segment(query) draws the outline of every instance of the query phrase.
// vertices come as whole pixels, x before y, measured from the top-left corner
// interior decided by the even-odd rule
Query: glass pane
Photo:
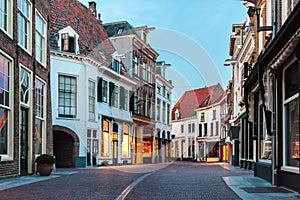
[[[287,111],[287,136],[288,140],[287,153],[287,164],[288,166],[299,167],[300,157],[300,143],[299,122],[299,98],[297,98],[286,105]]]

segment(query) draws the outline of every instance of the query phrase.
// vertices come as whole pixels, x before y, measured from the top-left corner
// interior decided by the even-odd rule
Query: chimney
[[[96,2],[94,1],[90,2],[89,3],[89,10],[93,13],[91,14],[95,17],[97,17]]]

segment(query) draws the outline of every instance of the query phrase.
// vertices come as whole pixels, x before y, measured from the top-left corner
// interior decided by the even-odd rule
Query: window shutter
[[[120,109],[124,109],[125,107],[124,103],[125,103],[124,95],[125,97],[124,92],[124,87],[121,86],[120,89]]]
[[[99,77],[97,79],[98,83],[97,84],[97,102],[102,102],[102,81],[103,79]]]
[[[113,106],[112,105],[114,101],[114,96],[113,93],[114,95],[114,90],[115,84],[111,82],[109,82],[109,106]]]
[[[130,99],[130,101],[129,110],[133,112],[134,110],[134,92],[133,91],[129,91]]]

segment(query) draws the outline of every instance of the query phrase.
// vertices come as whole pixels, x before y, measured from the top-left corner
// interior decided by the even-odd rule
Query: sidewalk
[[[52,172],[52,175],[50,176],[42,176],[36,175],[16,177],[17,178],[1,179],[0,182],[0,191],[16,187],[24,185],[47,180],[54,178],[57,178],[63,175],[70,175],[78,172],[76,171],[55,171],[57,172]]]
[[[223,177],[223,179],[228,186],[242,199],[255,199],[272,200],[277,199],[275,200],[292,199],[300,199],[300,195],[296,192],[283,187],[277,187],[265,180],[257,177],[254,177],[253,172],[239,167],[235,167],[228,164],[223,164],[223,162],[220,166],[231,171],[238,173],[247,173],[236,176]]]

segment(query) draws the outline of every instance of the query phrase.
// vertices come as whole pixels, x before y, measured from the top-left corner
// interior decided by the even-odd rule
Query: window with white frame
[[[124,110],[128,111],[129,107],[129,91],[125,89],[124,90]]]
[[[36,42],[35,46],[36,50],[36,58],[41,64],[45,65],[46,63],[46,47],[47,31],[47,27],[46,22],[38,12],[36,12]]]
[[[216,120],[216,110],[213,110],[213,115],[212,120]]]
[[[77,107],[77,102],[76,104],[77,98],[77,91],[76,86],[77,88],[76,78],[71,76],[63,75],[59,75],[58,85],[58,112],[59,110],[58,116],[61,117],[75,118],[76,117]]]
[[[184,133],[184,125],[181,125],[181,133]]]
[[[30,73],[26,70],[22,68],[20,70],[20,100],[23,104],[30,105],[30,98],[31,92],[30,88],[31,84],[30,77]]]
[[[266,123],[264,109],[263,105],[262,103],[259,107],[259,134],[259,159],[263,161],[267,161],[270,162],[272,158],[272,139],[267,133]]]
[[[170,124],[170,104],[167,104],[167,124]]]
[[[113,93],[114,97],[114,101],[113,106],[118,108],[119,104],[119,88],[120,87],[116,86],[115,85]]]
[[[147,81],[150,83],[152,83],[152,78],[151,67],[149,64],[147,67],[147,74],[148,76]]]
[[[213,127],[213,123],[210,123],[210,127],[211,131],[210,132],[210,136],[213,136],[213,132],[214,128]]]
[[[215,126],[215,136],[218,136],[219,134],[219,122],[217,120],[215,123],[216,128]]]
[[[157,99],[157,106],[156,104],[157,108],[157,112],[156,113],[157,117],[157,121],[160,121],[161,111],[161,100],[159,99]]]
[[[299,118],[299,96],[300,86],[299,79],[298,74],[299,76],[299,70],[297,62],[296,62],[284,71],[284,101],[283,99],[284,107],[284,121],[285,141],[284,145],[285,157],[284,165],[287,166],[300,168],[300,134],[299,130],[300,125]]]
[[[162,122],[165,123],[166,121],[166,104],[167,103],[163,102],[162,109]]]
[[[88,93],[89,109],[88,108],[89,112],[89,120],[95,120],[95,82],[90,80],[88,82],[88,88],[89,86]]]
[[[18,43],[24,48],[28,51],[30,51],[31,31],[31,3],[27,0],[18,0]]]
[[[36,114],[36,120],[34,134],[35,132],[35,154],[42,154],[43,140],[45,133],[45,84],[41,81],[38,79],[36,79],[35,82],[35,96]]]
[[[191,132],[194,133],[195,131],[195,126],[194,122],[191,126]]]
[[[12,24],[13,19],[12,8],[12,0],[1,0],[0,3],[0,29],[4,30],[4,32],[9,33],[7,34],[12,35]]]
[[[143,80],[147,81],[147,73],[146,64],[147,63],[143,62],[143,66],[141,67],[143,67],[142,76]]]
[[[133,61],[134,64],[133,69],[134,67],[133,71],[133,75],[138,75],[139,60],[140,59],[136,56],[134,56],[134,60]]]
[[[191,133],[191,124],[188,124],[188,132]]]
[[[102,92],[101,90],[102,94],[102,102],[107,103],[107,102],[108,96],[107,98],[108,94],[108,82],[107,81],[102,79]]]
[[[2,159],[7,156],[11,156],[13,152],[10,151],[10,146],[12,145],[13,137],[13,131],[10,131],[11,127],[9,125],[12,121],[11,114],[10,116],[11,106],[10,102],[11,100],[11,94],[12,96],[10,84],[11,80],[12,60],[9,59],[0,54],[0,123],[0,154],[2,157]]]

